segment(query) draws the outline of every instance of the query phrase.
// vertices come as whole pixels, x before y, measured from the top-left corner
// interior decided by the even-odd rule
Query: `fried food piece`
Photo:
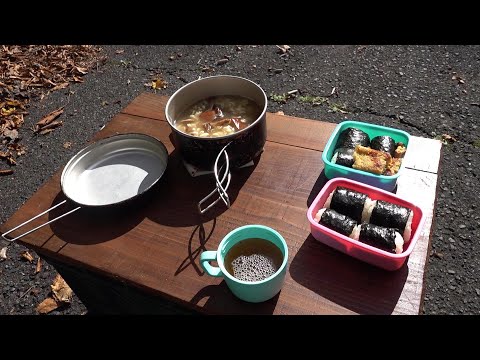
[[[400,158],[391,158],[391,161],[387,164],[387,168],[384,175],[391,176],[389,175],[394,175],[399,171],[402,161],[402,159]]]
[[[407,149],[405,145],[401,142],[399,142],[396,144],[396,148],[394,154],[394,158],[403,158]]]
[[[359,170],[365,171],[379,175],[381,175],[386,171],[388,163],[390,162],[392,158],[390,154],[385,152],[376,150],[366,147],[360,145],[356,145],[354,155],[353,153],[354,161],[353,168]]]

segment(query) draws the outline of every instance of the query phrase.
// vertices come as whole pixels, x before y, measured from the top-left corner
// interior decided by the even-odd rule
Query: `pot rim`
[[[243,77],[231,75],[215,75],[198,79],[188,83],[183,86],[174,92],[171,96],[167,102],[165,109],[165,115],[166,119],[173,131],[185,137],[197,140],[208,141],[216,141],[224,139],[228,139],[236,137],[252,128],[253,127],[264,118],[265,118],[267,106],[267,97],[265,91],[258,84],[253,81]],[[174,120],[169,117],[168,113],[168,109],[171,103],[176,96],[185,88],[197,82],[203,81],[212,78],[236,78],[245,81],[249,82],[259,89],[263,95],[264,99],[264,105],[262,111],[255,121],[245,128],[241,130],[231,134],[225,136],[213,137],[203,137],[193,136],[183,132],[177,129],[173,123]]]

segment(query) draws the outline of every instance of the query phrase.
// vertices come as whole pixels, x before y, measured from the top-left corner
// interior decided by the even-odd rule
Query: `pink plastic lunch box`
[[[311,232],[315,239],[327,245],[353,257],[381,268],[392,271],[400,268],[411,253],[417,242],[425,222],[425,218],[424,213],[420,207],[412,203],[407,201],[396,195],[387,191],[349,179],[339,177],[328,181],[314,200],[307,211],[307,217],[310,223]],[[412,229],[410,242],[404,245],[404,251],[400,254],[393,254],[350,238],[326,227],[316,222],[314,218],[319,209],[323,208],[326,201],[330,193],[335,190],[337,186],[340,186],[361,192],[368,195],[373,200],[384,200],[413,210]]]

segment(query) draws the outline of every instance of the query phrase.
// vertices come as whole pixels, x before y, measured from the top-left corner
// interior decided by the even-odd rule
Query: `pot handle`
[[[226,148],[232,143],[230,142],[221,149],[215,161],[214,168],[214,172],[216,184],[216,188],[211,192],[197,204],[198,210],[202,215],[211,208],[221,200],[222,200],[229,209],[230,205],[230,200],[228,195],[227,190],[229,186],[231,178],[231,173],[229,167],[229,157]],[[218,191],[219,197],[207,206],[202,209],[202,204],[215,194]],[[218,162],[223,154],[225,158],[225,161],[219,169],[218,167]],[[221,180],[220,179],[220,175],[222,172],[224,170]],[[226,182],[225,187],[223,184]]]
[[[13,242],[37,230],[42,227],[51,223],[59,219],[72,213],[81,208],[80,206],[61,215],[30,230],[12,239],[7,238],[6,235],[29,223],[34,220],[41,216],[58,207],[66,203],[67,200],[63,200],[63,201],[39,214],[8,231],[2,234],[2,238],[9,242]]]

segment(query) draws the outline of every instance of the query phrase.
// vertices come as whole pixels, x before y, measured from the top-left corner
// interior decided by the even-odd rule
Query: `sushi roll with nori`
[[[389,136],[378,136],[374,138],[373,138],[370,143],[370,147],[373,149],[381,151],[388,153],[393,157],[395,155],[396,145],[394,139]]]
[[[354,149],[350,148],[340,148],[336,149],[331,161],[336,164],[341,165],[348,167],[352,167],[354,160],[353,153],[354,155]]]
[[[332,209],[322,208],[317,213],[315,217],[316,221],[332,230],[333,230],[346,236],[351,236],[353,231],[357,224],[357,222],[349,217],[339,213]]]
[[[357,225],[354,229],[351,236],[353,239],[386,251],[398,254],[403,252],[404,241],[402,236],[396,228],[391,228],[365,223],[360,224],[362,225]]]
[[[369,135],[360,129],[354,128],[349,127],[342,131],[339,136],[336,144],[335,149],[342,148],[347,148],[354,149],[358,145],[360,145],[368,147],[370,144],[370,140]]]
[[[338,186],[335,190],[330,193],[324,205],[325,208],[330,208],[338,212],[351,218],[359,223],[366,221],[366,218],[371,214],[374,203],[367,195],[357,191]]]
[[[386,227],[397,228],[401,234],[402,232],[405,243],[409,242],[411,234],[411,227],[413,216],[413,212],[411,209],[385,201],[377,200],[373,202],[373,206],[371,209],[371,213],[367,215],[365,221],[376,225]]]

